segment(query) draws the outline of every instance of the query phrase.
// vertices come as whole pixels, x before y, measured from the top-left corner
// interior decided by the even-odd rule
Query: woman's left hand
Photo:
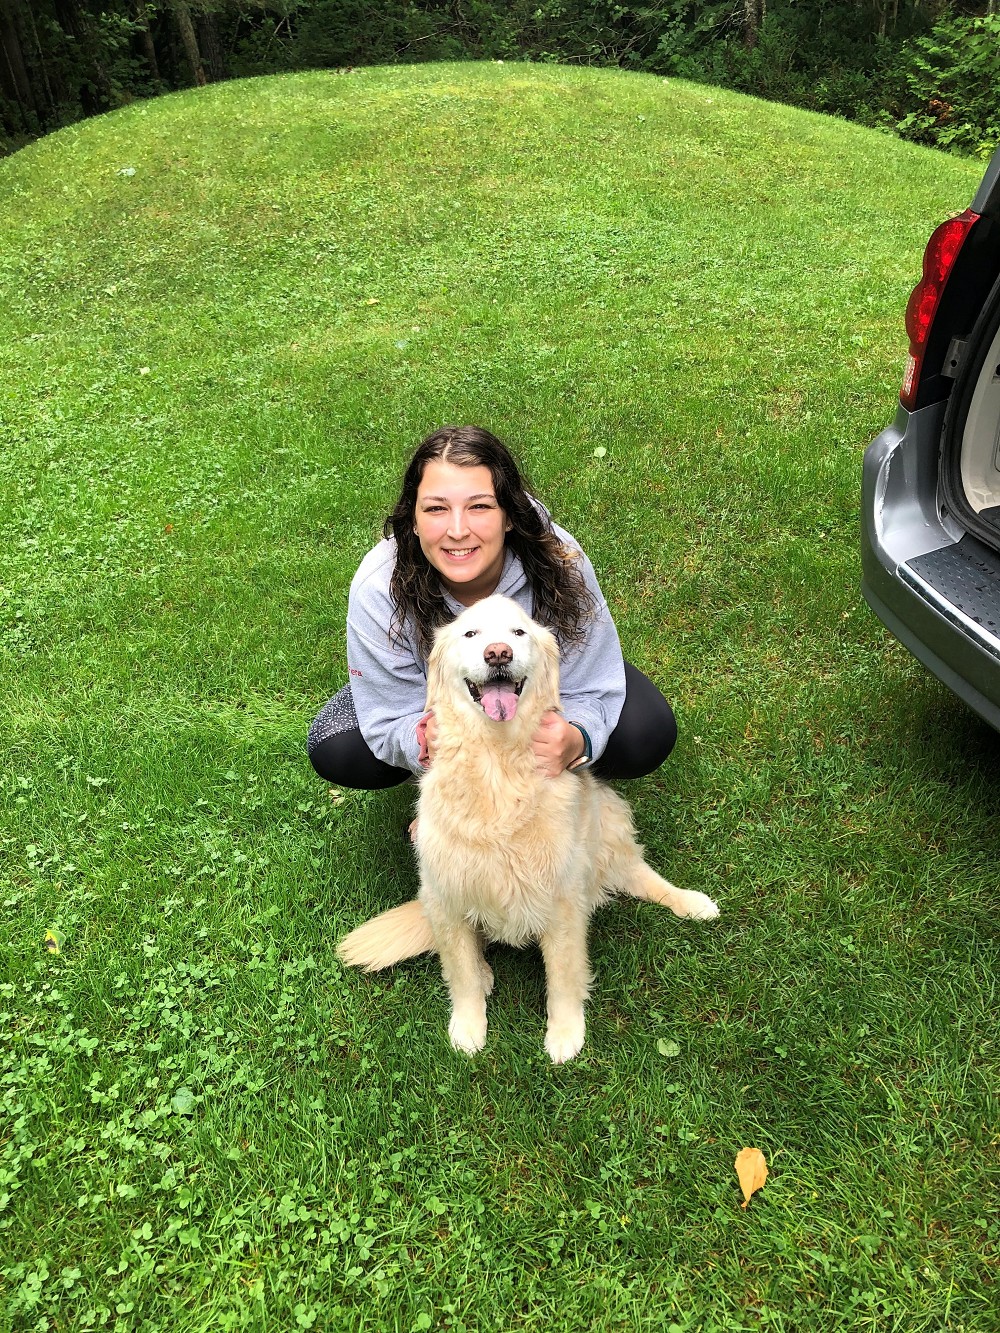
[[[532,746],[539,768],[547,777],[556,777],[585,752],[585,743],[580,730],[554,710],[545,713],[532,741]]]

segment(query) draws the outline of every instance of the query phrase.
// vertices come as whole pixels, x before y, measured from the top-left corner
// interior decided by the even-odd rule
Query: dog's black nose
[[[511,647],[504,643],[498,642],[487,645],[484,651],[484,661],[491,667],[505,666],[511,663],[513,655]]]

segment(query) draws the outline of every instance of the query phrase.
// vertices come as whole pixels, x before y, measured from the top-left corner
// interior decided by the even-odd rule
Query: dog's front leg
[[[484,959],[478,933],[466,922],[431,918],[445,981],[449,989],[452,1005],[449,1033],[452,1046],[472,1056],[484,1046],[487,1031],[486,1000],[492,985],[492,974]]]
[[[557,903],[549,926],[540,940],[546,971],[548,1023],[544,1047],[554,1063],[559,1064],[575,1057],[583,1047],[585,1036],[584,1003],[589,992],[591,977],[588,958],[587,937],[589,914],[579,903],[562,900]]]

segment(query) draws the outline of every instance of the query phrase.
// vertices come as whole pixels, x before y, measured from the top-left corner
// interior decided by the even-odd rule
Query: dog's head
[[[528,720],[533,727],[546,709],[558,707],[559,651],[554,635],[529,617],[514,601],[496,594],[475,604],[437,632],[428,664],[428,707],[440,713],[443,709],[478,720],[485,716],[492,723],[508,723],[517,719]]]

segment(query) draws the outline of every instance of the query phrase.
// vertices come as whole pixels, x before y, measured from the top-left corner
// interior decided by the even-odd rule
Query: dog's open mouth
[[[493,673],[480,685],[466,678],[466,683],[473,700],[483,708],[488,717],[496,721],[512,720],[516,713],[520,696],[525,680],[516,681],[507,673]]]

